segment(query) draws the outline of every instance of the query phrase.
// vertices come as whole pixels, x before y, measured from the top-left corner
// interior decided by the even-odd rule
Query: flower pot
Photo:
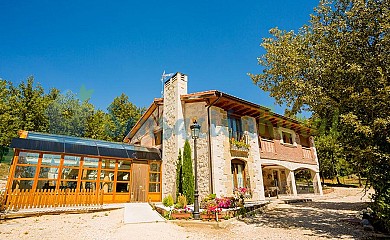
[[[187,219],[191,218],[191,213],[187,212],[188,213],[171,213],[171,218],[174,219]]]

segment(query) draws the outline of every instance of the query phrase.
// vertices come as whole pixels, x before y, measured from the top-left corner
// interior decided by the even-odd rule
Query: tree
[[[11,114],[12,110],[10,103],[11,96],[10,95],[9,83],[4,80],[0,80],[0,134],[0,163],[3,159],[3,157],[9,150],[8,146],[12,138],[17,136],[17,130],[16,120],[17,120],[13,114]]]
[[[182,160],[182,156],[180,148],[179,150],[179,154],[177,163],[176,168],[176,199],[181,194],[183,194],[183,177]]]
[[[270,31],[272,37],[263,39],[262,45],[267,52],[259,58],[259,62],[264,68],[263,73],[256,75],[250,74],[253,81],[262,89],[269,92],[279,104],[284,103],[295,113],[304,110],[310,110],[320,118],[331,120],[336,112],[340,115],[340,123],[336,129],[341,133],[337,140],[341,143],[346,154],[356,151],[354,161],[367,172],[368,181],[375,190],[372,207],[378,217],[386,226],[390,226],[390,138],[390,86],[388,77],[390,72],[390,2],[386,0],[332,0],[320,2],[308,25],[303,26],[297,33],[284,31],[275,28]]]
[[[88,121],[93,114],[94,106],[86,101],[82,102],[77,98],[75,94],[70,91],[68,91],[65,95],[59,94],[56,99],[51,102],[45,111],[47,117],[49,121],[48,128],[48,132],[52,134],[56,134],[67,135],[71,136],[82,137],[86,135],[87,125]]]
[[[122,93],[120,96],[115,98],[108,108],[108,113],[112,122],[112,126],[110,130],[110,136],[113,141],[122,142],[124,138],[141,116],[143,112],[143,108],[139,108],[137,107],[129,101],[128,96]]]
[[[45,114],[45,110],[48,105],[50,100],[47,95],[44,94],[44,90],[41,85],[37,84],[34,88],[34,79],[32,76],[27,78],[27,82],[21,82],[17,88],[10,84],[10,95],[11,97],[9,101],[11,109],[11,114],[16,118],[14,123],[17,129],[29,131],[46,132],[48,124],[48,120]]]
[[[86,130],[84,134],[84,137],[92,138],[93,139],[98,139],[102,140],[111,141],[111,139],[109,135],[109,130],[112,123],[110,120],[110,116],[106,113],[100,110],[94,110],[92,114],[91,115],[87,117],[86,126]]]
[[[188,140],[185,141],[185,142],[183,154],[182,179],[182,185],[183,195],[186,196],[187,200],[189,204],[192,204],[194,200],[194,179],[193,168],[193,164],[191,156],[191,148]]]

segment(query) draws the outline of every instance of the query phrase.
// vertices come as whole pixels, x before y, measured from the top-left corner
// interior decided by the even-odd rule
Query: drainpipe
[[[208,140],[209,164],[210,185],[210,193],[214,193],[213,184],[213,178],[212,161],[212,155],[211,136],[211,128],[210,111],[210,107],[211,107],[216,103],[219,101],[223,94],[219,92],[217,92],[219,96],[218,98],[207,107],[208,125]]]

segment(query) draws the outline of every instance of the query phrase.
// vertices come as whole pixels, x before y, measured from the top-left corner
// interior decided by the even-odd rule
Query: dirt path
[[[107,212],[45,216],[11,220],[0,224],[0,239],[109,239],[341,239],[372,239],[372,237],[359,226],[350,223],[345,219],[360,218],[359,211],[364,208],[367,196],[361,199],[361,190],[337,188],[336,191],[323,197],[316,198],[313,202],[293,204],[276,204],[264,213],[249,217],[242,220],[232,220],[230,225],[224,229],[215,229],[207,225],[188,227],[181,227],[169,222],[141,224],[123,224],[123,209]]]

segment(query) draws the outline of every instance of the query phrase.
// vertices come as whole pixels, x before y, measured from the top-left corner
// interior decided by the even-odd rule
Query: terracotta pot
[[[171,217],[174,219],[187,219],[191,218],[191,213],[171,213]]]

